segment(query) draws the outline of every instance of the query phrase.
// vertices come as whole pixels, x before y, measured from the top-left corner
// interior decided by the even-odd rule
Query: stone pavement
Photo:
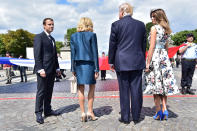
[[[5,81],[6,81],[7,77],[6,76],[6,71],[1,69],[0,72],[0,83]],[[14,74],[14,76],[12,76],[12,80],[13,79],[20,77],[20,71],[18,70],[12,70]],[[28,76],[33,74],[33,71],[28,71],[30,70],[26,71],[27,76]],[[18,81],[17,80],[17,82],[18,82]],[[4,83],[2,83],[2,84],[3,84]]]
[[[28,77],[28,83],[20,83],[20,78],[15,78],[12,85],[5,85],[3,81],[0,82],[0,131],[16,131],[20,130],[31,131],[47,130],[52,131],[179,131],[197,131],[197,95],[189,96],[191,95],[184,95],[178,94],[174,96],[168,98],[168,103],[169,117],[168,121],[163,121],[153,120],[154,110],[155,109],[152,96],[148,95],[144,95],[142,111],[139,124],[135,125],[131,121],[131,123],[127,125],[123,124],[118,121],[120,109],[119,105],[118,90],[118,84],[114,73],[107,71],[108,75],[110,79],[103,81],[99,80],[97,81],[95,97],[94,108],[95,115],[100,118],[96,121],[91,121],[84,123],[80,122],[80,110],[77,97],[77,94],[70,94],[70,81],[68,80],[71,76],[71,74],[67,72],[67,78],[60,82],[56,82],[54,89],[52,104],[52,108],[62,113],[58,116],[47,117],[44,124],[40,125],[35,122],[35,116],[34,112],[35,104],[36,82],[35,74]],[[177,80],[177,85],[180,85],[180,76],[181,78],[180,68],[178,69],[174,68],[175,75]],[[194,77],[192,89],[196,92],[197,86],[197,70]],[[85,93],[87,97],[88,87]],[[87,108],[87,98],[86,100],[86,110]]]

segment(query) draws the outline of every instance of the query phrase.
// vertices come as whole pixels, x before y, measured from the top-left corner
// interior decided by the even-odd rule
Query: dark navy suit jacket
[[[111,32],[109,44],[109,64],[114,64],[116,72],[117,71],[125,71],[140,70],[145,68],[145,61],[146,41],[146,31],[144,23],[140,21],[134,19],[130,16],[126,16],[121,19],[113,23],[112,24],[111,28]]]
[[[42,33],[38,34],[34,37],[34,55],[35,63],[34,72],[35,74],[38,70],[43,69],[45,70],[46,74],[56,73],[56,69],[59,69],[59,65],[57,57],[57,52],[56,50],[55,39],[53,38],[52,37],[53,43],[51,41],[48,37],[44,31]],[[53,45],[54,42],[54,47]]]
[[[94,62],[95,66],[95,72],[99,72],[98,54],[97,39],[96,34],[92,32],[75,32],[71,37],[70,45],[71,49],[71,71],[74,72],[75,61],[82,60],[86,61],[90,61]]]

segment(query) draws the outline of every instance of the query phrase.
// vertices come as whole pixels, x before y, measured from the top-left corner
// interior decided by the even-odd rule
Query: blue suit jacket
[[[114,64],[116,72],[117,71],[125,71],[140,70],[145,68],[145,61],[146,41],[146,31],[144,23],[140,21],[134,19],[130,16],[126,16],[121,19],[113,23],[112,22],[111,31],[109,45],[109,55],[108,53],[109,60],[109,64]]]
[[[43,32],[39,34],[37,34],[34,38],[34,58],[35,60],[34,73],[37,73],[38,70],[44,69],[47,74],[56,73],[56,69],[59,69],[59,65],[57,57],[57,54],[56,45],[53,46],[53,44],[46,34],[47,33]],[[52,39],[55,45],[55,40],[53,37]]]
[[[90,61],[94,62],[95,66],[95,72],[99,72],[98,54],[97,39],[96,34],[92,32],[76,32],[78,33],[74,33],[71,37],[70,45],[71,49],[71,71],[74,72],[75,61],[82,60],[86,61]]]

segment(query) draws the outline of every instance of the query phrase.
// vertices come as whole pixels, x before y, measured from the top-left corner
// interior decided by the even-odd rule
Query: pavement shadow
[[[196,93],[197,89],[190,89],[195,93]]]
[[[167,105],[167,107],[169,114],[168,118],[177,118],[178,116],[178,114],[177,114],[171,110],[170,111],[170,106]]]
[[[65,106],[58,109],[55,111],[58,112],[60,115],[66,113],[73,112],[78,108],[80,107],[79,104],[74,104],[66,106]]]
[[[143,120],[145,119],[145,116],[153,117],[155,114],[156,107],[155,106],[151,108],[149,107],[142,107],[140,119]],[[167,106],[168,111],[169,115],[168,118],[177,118],[178,116],[178,115],[168,108],[170,108],[170,106]]]
[[[101,106],[103,107],[95,108],[94,111],[95,116],[100,117],[106,115],[108,115],[113,111],[112,106]]]

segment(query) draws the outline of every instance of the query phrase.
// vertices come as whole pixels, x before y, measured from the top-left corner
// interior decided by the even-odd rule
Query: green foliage
[[[60,49],[64,46],[63,43],[64,42],[56,41],[56,48],[58,53],[60,53]]]
[[[153,26],[152,22],[150,22],[146,24],[146,29],[147,43],[147,51],[149,48],[149,44],[148,37],[150,33],[151,27]]]
[[[153,26],[152,22],[150,22],[146,24],[146,31],[148,37],[149,34],[152,26]]]
[[[3,42],[3,34],[0,34],[0,54],[5,54],[6,53],[5,44]]]
[[[186,42],[186,35],[189,33],[193,33],[194,37],[197,38],[197,29],[195,30],[187,31],[189,30],[182,31],[177,33],[172,36],[172,40],[174,41],[174,45],[177,45],[178,46],[185,42]],[[194,40],[195,43],[197,43],[197,40]]]
[[[14,54],[15,57],[18,57],[21,53],[25,58],[26,54],[26,47],[33,47],[33,39],[35,35],[29,32],[22,29],[17,29],[19,30],[13,31],[9,30],[8,33],[4,34],[3,35],[2,39],[4,44],[5,44],[5,50]]]
[[[68,29],[67,30],[67,34],[66,32],[65,38],[67,41],[67,46],[70,46],[70,38],[73,33],[77,32],[77,29],[75,28],[70,28]]]

